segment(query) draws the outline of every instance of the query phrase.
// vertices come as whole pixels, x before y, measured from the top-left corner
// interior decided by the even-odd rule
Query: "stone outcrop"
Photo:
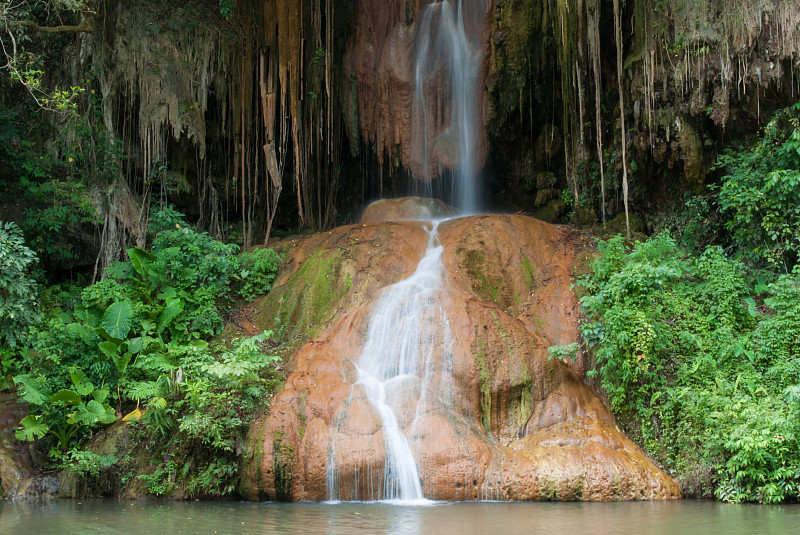
[[[14,431],[28,410],[26,404],[18,398],[15,393],[0,393],[0,499],[16,500],[21,499],[41,499],[54,497],[59,489],[59,479],[51,473],[43,472],[35,469],[35,464],[31,454],[32,450],[27,443],[15,441]]]
[[[582,381],[583,359],[568,364],[548,358],[547,347],[576,341],[579,306],[569,287],[575,237],[566,230],[523,216],[478,216],[445,221],[438,226],[447,274],[445,308],[452,335],[452,401],[432,402],[426,414],[416,415],[410,403],[398,402],[393,408],[406,435],[413,429],[417,463],[426,497],[447,500],[577,500],[664,499],[681,497],[677,485],[619,430],[605,403]],[[270,328],[271,319],[285,314],[314,335],[301,344],[289,367],[291,372],[283,389],[272,398],[269,408],[252,426],[244,459],[241,493],[250,499],[327,500],[329,463],[335,462],[339,499],[379,499],[386,458],[381,418],[356,386],[355,360],[359,357],[370,312],[382,288],[411,274],[427,246],[421,222],[385,222],[346,226],[297,242],[274,290],[257,305],[256,328]],[[423,334],[437,341],[444,337],[436,321],[424,321]]]
[[[454,215],[454,209],[438,199],[419,197],[406,197],[398,199],[384,199],[371,203],[363,212],[360,219],[360,223],[369,223],[381,221],[420,220],[428,221],[434,219],[441,219]]]

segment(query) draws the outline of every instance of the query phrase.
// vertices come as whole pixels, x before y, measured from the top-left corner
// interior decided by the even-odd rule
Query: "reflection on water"
[[[411,534],[461,535],[472,534],[542,534],[547,535],[588,533],[599,535],[723,534],[728,535],[785,534],[800,532],[800,505],[778,506],[729,505],[697,501],[617,503],[441,503],[425,506],[401,506],[376,503],[301,504],[183,502],[135,502],[104,500],[63,500],[41,503],[0,503],[0,534],[149,534],[324,534],[328,535]]]

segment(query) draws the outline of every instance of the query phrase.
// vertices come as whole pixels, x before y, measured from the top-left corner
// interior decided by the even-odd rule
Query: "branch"
[[[97,15],[94,11],[81,11],[81,16],[80,23],[76,25],[42,26],[33,21],[15,21],[13,24],[26,27],[36,32],[56,34],[63,33],[94,33],[95,29],[95,22]]]

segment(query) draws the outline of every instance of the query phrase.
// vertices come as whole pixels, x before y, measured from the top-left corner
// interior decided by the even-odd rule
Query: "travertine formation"
[[[620,431],[604,402],[582,381],[583,362],[566,364],[548,358],[547,348],[576,340],[579,307],[568,285],[574,254],[569,231],[523,216],[495,215],[448,220],[439,225],[446,276],[445,308],[453,338],[445,342],[435,321],[425,322],[422,334],[447,345],[455,394],[452,403],[428,403],[430,409],[420,416],[412,406],[393,406],[400,427],[408,434],[413,418],[416,459],[425,497],[447,500],[599,500],[680,498],[677,484]],[[257,305],[256,324],[265,329],[276,315],[293,327],[291,336],[311,332],[315,336],[302,344],[291,362],[291,372],[283,389],[271,400],[270,409],[255,422],[249,435],[241,491],[251,499],[328,500],[326,477],[331,459],[336,459],[338,499],[380,499],[386,452],[380,416],[352,386],[356,379],[355,361],[360,355],[370,312],[382,288],[411,274],[426,248],[426,234],[420,222],[379,222],[351,225],[284,246],[291,258],[274,290]]]

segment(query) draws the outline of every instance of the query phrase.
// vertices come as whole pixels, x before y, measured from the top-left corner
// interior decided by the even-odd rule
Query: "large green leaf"
[[[19,375],[14,377],[14,382],[23,387],[21,394],[22,399],[35,405],[43,405],[47,400],[47,394],[43,389],[42,385],[32,377],[29,375]]]
[[[118,355],[119,351],[120,343],[109,341],[105,341],[98,344],[98,348],[108,357],[111,359],[116,359]]]
[[[66,405],[76,405],[80,403],[82,399],[81,395],[71,390],[64,389],[51,396],[49,400],[50,403],[62,403]]]
[[[128,352],[133,354],[137,354],[141,352],[144,346],[144,339],[142,336],[133,338],[128,341]]]
[[[95,401],[102,403],[107,399],[109,394],[109,390],[105,388],[99,389],[99,388],[94,390],[92,394]]]
[[[110,336],[121,340],[126,338],[131,328],[131,321],[133,317],[133,306],[129,300],[112,303],[106,310],[102,320],[101,325]]]
[[[41,438],[48,432],[49,428],[43,421],[43,416],[29,415],[20,421],[20,425],[15,432],[15,435],[18,440],[31,441],[37,438]]]
[[[90,381],[84,372],[80,368],[76,367],[72,367],[70,370],[70,377],[74,386],[76,386],[82,383],[90,382]]]
[[[75,391],[82,396],[86,396],[92,393],[95,389],[93,384],[82,370],[76,367],[71,369],[71,379],[75,388]]]
[[[87,417],[108,425],[116,421],[116,415],[114,410],[107,404],[102,404],[94,400],[90,400],[86,406]]]
[[[157,319],[157,334],[161,334],[184,309],[184,302],[176,300],[169,303],[159,315]]]
[[[135,247],[127,250],[132,265],[135,271],[141,276],[146,276],[148,268],[156,258],[154,255],[138,247]]]
[[[76,385],[75,389],[80,396],[85,396],[91,394],[94,390],[94,385],[90,382],[83,382]]]
[[[132,352],[128,351],[120,355],[118,354],[112,358],[120,374],[124,375],[127,367],[133,357]]]
[[[76,322],[67,324],[67,331],[78,336],[86,343],[90,345],[94,343],[90,331],[83,324]]]

